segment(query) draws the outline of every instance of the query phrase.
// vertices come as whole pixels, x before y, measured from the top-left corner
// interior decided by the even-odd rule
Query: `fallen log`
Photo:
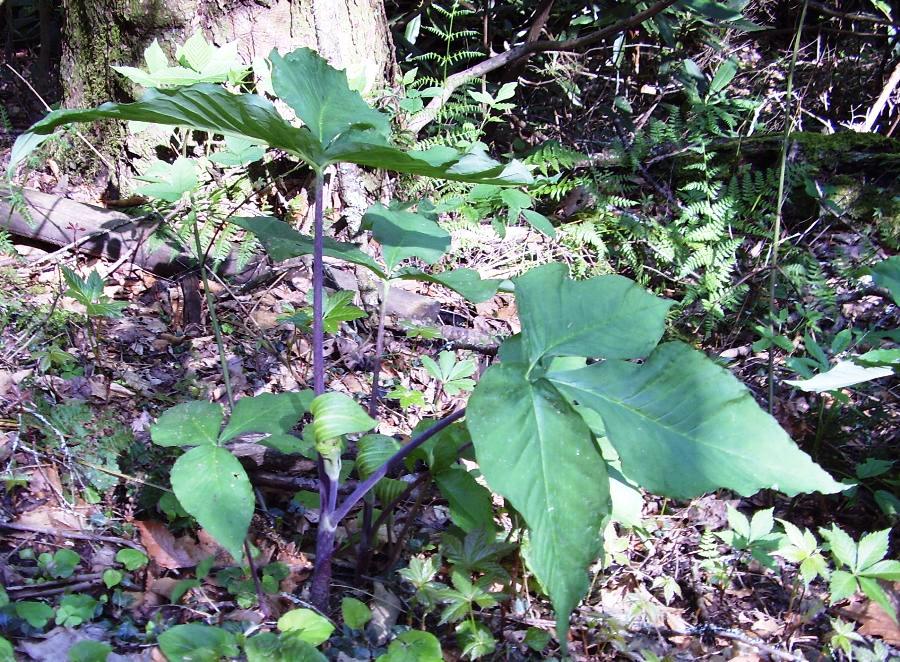
[[[115,262],[123,258],[140,268],[163,277],[173,278],[196,271],[197,261],[173,242],[149,241],[161,223],[158,218],[133,218],[122,212],[80,202],[30,189],[19,189],[20,194],[12,198],[12,190],[8,185],[0,184],[0,227],[17,237],[58,247],[77,246],[78,251]],[[241,285],[263,279],[271,269],[264,259],[257,259],[241,267],[233,253],[216,266],[216,273]]]

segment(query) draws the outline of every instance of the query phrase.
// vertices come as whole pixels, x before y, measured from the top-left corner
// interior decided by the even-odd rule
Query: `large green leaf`
[[[687,499],[724,486],[746,496],[768,487],[790,494],[817,491],[830,494],[848,487],[836,482],[796,446],[774,419],[758,407],[749,391],[732,374],[685,344],[675,342],[659,346],[642,365],[621,361],[608,361],[572,371],[550,373],[547,378],[568,397],[601,413],[609,440],[620,456],[624,473],[653,493]]]
[[[480,303],[488,300],[495,295],[503,281],[498,279],[482,279],[479,273],[474,269],[464,268],[442,272],[435,274],[429,274],[415,268],[405,268],[396,276],[402,279],[436,283],[454,291],[473,303]]]
[[[486,371],[470,399],[466,418],[473,440],[479,465],[491,488],[506,498],[524,517],[532,534],[528,562],[551,598],[557,613],[560,637],[567,628],[568,616],[588,588],[587,568],[599,555],[601,548],[601,521],[610,510],[609,483],[604,462],[585,423],[575,410],[543,379],[531,384],[525,377],[526,365],[512,363],[494,365]]]
[[[529,362],[533,365],[543,357],[567,355],[610,358],[633,358],[647,355],[659,341],[663,333],[666,314],[673,302],[653,296],[630,279],[615,275],[599,276],[583,281],[570,280],[566,265],[554,263],[532,269],[515,280],[516,301],[522,328],[522,337]]]
[[[173,626],[158,636],[158,641],[161,649],[167,660],[171,662],[215,662],[224,657],[233,657],[238,655],[239,651],[233,634],[221,628],[208,626],[196,623]]]
[[[151,438],[154,443],[161,446],[188,446],[208,444],[216,444],[224,415],[221,405],[204,401],[193,401],[180,404],[165,411],[150,429]]]
[[[300,233],[285,222],[273,217],[259,216],[255,217],[234,217],[228,220],[254,234],[261,242],[272,259],[277,262],[313,253],[313,238]],[[385,279],[386,275],[373,259],[353,244],[339,242],[325,236],[324,241],[324,255],[366,267],[380,277]]]
[[[278,629],[284,633],[315,646],[319,645],[328,640],[334,630],[334,626],[329,620],[313,610],[304,608],[298,608],[287,612],[281,616],[277,622]]]
[[[265,393],[252,397],[244,397],[236,403],[230,419],[219,439],[220,443],[224,443],[242,434],[255,433],[283,434],[289,432],[305,413],[311,401],[311,391],[289,392],[277,394]]]
[[[434,475],[435,482],[441,493],[448,502],[452,522],[467,533],[476,529],[492,531],[496,528],[493,517],[493,506],[490,492],[483,486],[477,482],[474,476],[463,467],[455,466]]]
[[[876,264],[872,269],[876,284],[889,290],[895,302],[900,306],[900,256],[893,256]]]
[[[841,389],[884,377],[894,375],[894,370],[889,367],[878,366],[872,367],[858,365],[852,361],[838,361],[831,369],[826,372],[815,375],[809,379],[791,380],[785,380],[786,383],[806,391],[810,391],[818,393]]]
[[[269,56],[272,66],[272,86],[277,95],[289,105],[321,144],[326,147],[338,136],[354,126],[371,129],[385,141],[390,137],[389,117],[367,105],[358,92],[349,88],[346,73],[333,68],[316,52],[308,48],[299,48],[283,57],[274,49]]]
[[[147,122],[167,125],[186,126],[226,135],[251,138],[290,152],[311,163],[323,163],[325,158],[320,146],[308,129],[293,126],[279,115],[273,104],[260,96],[249,94],[232,94],[219,85],[203,83],[173,90],[148,90],[138,102],[124,104],[106,103],[94,109],[55,110],[34,125],[16,141],[11,159],[17,162],[26,156],[25,148],[30,147],[30,134],[48,134],[57,127],[68,123],[112,119]]]
[[[383,259],[389,273],[393,272],[400,263],[409,258],[416,257],[429,264],[433,264],[439,260],[449,248],[451,243],[450,234],[435,221],[427,216],[404,209],[387,208],[377,202],[369,208],[363,217],[363,222],[372,232],[376,240],[381,244]]]
[[[177,459],[171,471],[171,485],[180,504],[218,542],[237,559],[242,558],[242,548],[253,513],[255,500],[251,484],[240,462],[227,450],[218,446],[204,445],[192,449]]]
[[[352,129],[335,140],[325,153],[330,162],[347,161],[366,166],[418,175],[466,182],[489,183],[500,185],[519,185],[532,183],[533,179],[529,171],[517,160],[504,164],[492,159],[486,152],[483,146],[473,146],[464,154],[450,147],[438,146],[421,151],[405,151],[384,142],[382,136],[376,132]]]

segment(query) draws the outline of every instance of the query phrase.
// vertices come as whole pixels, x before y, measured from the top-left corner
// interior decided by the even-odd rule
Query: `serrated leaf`
[[[265,155],[266,149],[262,146],[253,141],[228,135],[225,140],[226,145],[226,149],[212,154],[208,157],[211,162],[227,167],[234,167],[247,165],[259,160]]]
[[[495,526],[493,518],[493,506],[490,492],[476,481],[473,475],[461,467],[452,467],[434,475],[435,482],[442,495],[449,503],[451,519],[455,525],[466,532],[479,529],[490,531],[494,530]]]
[[[856,593],[858,589],[857,577],[848,572],[841,570],[836,570],[831,575],[829,587],[830,601],[834,603],[850,597]]]
[[[832,494],[848,487],[835,481],[802,452],[772,417],[760,409],[745,386],[732,375],[689,346],[677,342],[660,345],[642,365],[621,361],[607,361],[573,371],[551,373],[547,378],[569,398],[595,410],[603,417],[608,438],[620,456],[624,473],[652,492],[677,498],[690,498],[725,486],[746,497],[765,487],[791,494],[816,491]]]
[[[315,439],[319,444],[347,434],[366,432],[376,427],[378,423],[366,414],[365,410],[348,395],[340,392],[332,392],[318,395],[312,402],[310,409],[313,416],[312,428]]]
[[[859,574],[865,573],[866,569],[884,558],[887,554],[890,541],[890,528],[885,530],[869,533],[862,537],[857,544],[857,558],[855,568]]]
[[[216,444],[224,416],[222,408],[219,404],[202,401],[194,401],[181,404],[171,408],[162,414],[155,424],[151,425],[150,430],[151,439],[157,445],[170,447],[212,444]]]
[[[820,528],[819,531],[823,538],[827,540],[830,546],[831,554],[838,563],[847,567],[852,571],[857,571],[857,545],[849,535],[835,524],[829,529]]]
[[[898,620],[897,612],[890,598],[884,590],[879,584],[877,580],[866,577],[858,577],[859,586],[865,595],[880,606],[892,619],[896,624]]]
[[[568,278],[568,268],[562,264],[554,263],[532,269],[515,280],[516,300],[522,327],[522,339],[529,361],[533,365],[543,357],[570,355],[590,357],[629,358],[644,356],[649,353],[662,336],[666,314],[673,302],[653,296],[630,279],[613,275],[596,277],[583,281],[574,281]]]
[[[577,412],[543,379],[531,384],[525,377],[526,365],[502,363],[487,369],[470,399],[466,419],[475,447],[479,466],[492,489],[506,498],[523,516],[531,533],[529,565],[550,596],[557,614],[560,637],[567,629],[569,615],[588,588],[587,566],[596,559],[602,548],[600,522],[610,512],[609,487],[605,463],[596,448],[591,433]]]
[[[219,443],[225,443],[238,436],[249,433],[286,434],[293,428],[306,412],[312,397],[312,391],[288,392],[277,394],[265,393],[252,397],[245,397],[237,401],[228,423],[219,437]]]
[[[179,157],[172,164],[159,160],[154,161],[144,173],[136,178],[145,183],[135,189],[136,193],[170,202],[178,202],[184,194],[193,190],[198,186],[197,165],[194,159]]]
[[[773,508],[757,511],[752,518],[750,524],[748,541],[759,541],[772,532],[774,525]]]
[[[180,505],[220,544],[236,559],[242,559],[242,549],[253,514],[255,499],[250,481],[240,462],[227,450],[217,446],[205,445],[193,448],[177,459],[171,471],[171,484]]]
[[[163,51],[157,39],[154,39],[148,48],[144,52],[144,59],[149,71],[151,74],[157,71],[165,68],[169,66],[168,58]]]
[[[741,513],[735,508],[729,504],[726,514],[729,525],[734,532],[745,539],[749,540],[750,536],[750,523],[746,516]]]
[[[888,581],[900,581],[900,561],[894,560],[881,560],[865,568],[866,569],[861,573],[867,577]]]
[[[366,317],[366,312],[351,303],[355,295],[353,291],[340,291],[333,294],[325,293],[323,301],[323,328],[326,333],[337,333],[342,323]]]

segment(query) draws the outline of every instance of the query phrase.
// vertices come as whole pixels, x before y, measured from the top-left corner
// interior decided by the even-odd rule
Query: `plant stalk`
[[[198,219],[194,213],[192,225],[196,252],[199,262],[199,268],[211,324],[214,332],[223,380],[229,407],[233,411],[235,404],[221,328],[215,309],[215,304],[206,270],[206,254],[203,249],[198,224]],[[252,577],[260,608],[264,616],[268,617],[270,612],[263,589],[260,582],[256,566],[252,556],[249,541],[245,537],[244,544],[244,550]]]
[[[325,469],[324,460],[320,454],[317,461],[319,482],[320,512],[316,541],[316,554],[310,586],[310,602],[323,613],[328,611],[336,521],[332,516],[336,502],[338,486]],[[323,264],[324,248],[324,199],[323,195],[324,175],[320,168],[315,173],[313,276],[313,372],[314,392],[317,397],[325,392],[324,339],[323,301],[324,297],[324,268]]]
[[[234,399],[221,328],[216,314],[214,301],[206,271],[201,239],[196,215],[194,215],[192,225],[197,256],[200,261],[199,268],[211,324],[214,334],[220,361],[220,365],[228,403],[230,408],[234,408]]]
[[[368,414],[372,419],[376,417],[379,400],[379,383],[383,359],[385,326],[387,302],[390,291],[390,282],[387,278],[382,283],[382,292],[376,336],[376,343],[372,371],[372,389],[368,405]],[[356,577],[357,581],[366,574],[371,556],[371,541],[373,533],[372,520],[373,520],[374,502],[373,496],[370,492],[364,497],[363,512],[363,519],[357,551]]]
[[[772,258],[769,283],[769,324],[770,338],[775,336],[776,293],[781,225],[785,195],[785,186],[787,158],[791,132],[793,128],[793,117],[791,111],[791,100],[793,89],[793,80],[808,3],[804,1],[794,40],[792,53],[786,80],[785,115],[785,125],[780,158],[776,213],[772,236]],[[768,412],[773,414],[775,398],[774,364],[776,347],[773,342],[768,351]]]
[[[446,417],[415,437],[368,477],[357,485],[356,489],[333,511],[324,506],[320,511],[320,517],[317,535],[315,564],[310,589],[310,601],[317,609],[324,610],[327,606],[330,595],[330,584],[332,573],[332,558],[335,550],[334,541],[337,525],[346,517],[357,503],[398,463],[433,436],[464,416],[466,409],[460,409]]]
[[[465,414],[465,409],[459,409],[439,421],[429,428],[412,439],[399,450],[373,473],[357,485],[356,489],[344,500],[334,513],[334,521],[338,522],[348,515],[354,506],[398,463],[436,434],[462,418]]]

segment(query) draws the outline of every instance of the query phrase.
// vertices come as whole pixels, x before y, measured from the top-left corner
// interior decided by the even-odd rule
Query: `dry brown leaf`
[[[860,623],[859,633],[868,636],[876,636],[882,638],[884,642],[893,646],[900,646],[900,627],[882,607],[867,598],[858,602],[854,602],[839,611],[841,615],[852,619]],[[900,601],[900,582],[894,582],[891,588],[883,584],[892,602],[896,606]]]
[[[220,553],[227,554],[206,534],[201,530],[198,536],[199,542],[194,541],[190,536],[175,537],[161,521],[136,521],[135,525],[140,533],[142,543],[147,551],[149,557],[161,567],[168,569],[176,569],[195,566],[204,559],[212,555],[220,557]]]

